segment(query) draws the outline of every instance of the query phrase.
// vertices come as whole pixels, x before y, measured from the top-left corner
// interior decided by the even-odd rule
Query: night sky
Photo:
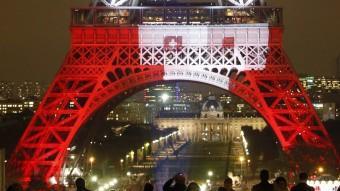
[[[8,80],[17,81],[30,80],[40,81],[45,83],[50,82],[62,63],[69,45],[69,35],[68,31],[70,15],[70,7],[84,6],[88,4],[89,0],[11,0],[1,2],[1,7],[0,16],[1,20],[0,29],[0,80]],[[284,41],[286,50],[298,73],[305,73],[331,76],[336,74],[336,59],[340,54],[340,0],[310,1],[312,0],[270,0],[269,4],[284,7],[285,31]]]

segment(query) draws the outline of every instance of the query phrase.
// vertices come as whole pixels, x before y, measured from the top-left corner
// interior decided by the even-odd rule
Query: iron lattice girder
[[[179,27],[173,26],[167,28],[162,26],[118,27],[72,27],[72,39],[71,48],[59,72],[56,76],[23,135],[12,158],[15,164],[20,166],[24,180],[35,174],[42,174],[46,180],[53,176],[58,177],[69,145],[79,129],[97,109],[116,96],[136,87],[169,80],[181,80],[207,83],[228,90],[246,101],[259,112],[273,129],[283,148],[287,150],[302,142],[306,144],[321,148],[333,148],[328,135],[316,113],[307,95],[303,89],[282,48],[282,29],[263,26],[245,26],[239,27],[223,26],[208,28],[188,37]],[[174,39],[179,41],[179,36],[183,37],[181,46],[168,47],[164,45],[167,35]],[[232,37],[232,45],[224,46],[223,39]]]

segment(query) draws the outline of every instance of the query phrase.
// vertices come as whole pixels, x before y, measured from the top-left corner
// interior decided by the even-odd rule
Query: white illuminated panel
[[[255,1],[253,0],[228,0],[229,2],[236,6],[248,6]]]
[[[182,46],[222,46],[224,36],[225,37],[230,37],[234,38],[234,42],[235,46],[246,46],[252,45],[261,46],[268,46],[269,34],[268,24],[244,24],[241,26],[237,25],[219,26],[201,26],[171,25],[139,25],[139,40],[140,46],[164,46],[164,40],[167,36],[171,36],[182,37]]]
[[[120,6],[129,1],[127,0],[99,0],[107,6],[111,7],[115,7]]]
[[[229,79],[224,76],[219,74],[222,70],[226,70],[230,71],[235,69],[239,72],[249,70],[261,70],[265,69],[266,59],[266,53],[268,52],[269,32],[268,24],[242,24],[244,25],[208,26],[158,25],[143,25],[139,26],[140,65],[163,65],[165,74],[164,80],[193,80],[217,86],[225,89],[229,87]],[[211,72],[213,69],[218,72]]]

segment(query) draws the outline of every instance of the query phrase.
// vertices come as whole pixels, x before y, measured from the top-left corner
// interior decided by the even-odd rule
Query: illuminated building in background
[[[301,83],[310,95],[313,105],[316,110],[319,117],[324,121],[331,119],[339,119],[340,99],[340,82],[339,78],[332,77],[318,76],[305,76],[300,78]]]
[[[315,86],[314,81],[314,76],[308,76],[304,77],[300,77],[300,81],[303,87],[307,90],[308,90],[314,87]]]
[[[160,128],[165,128],[176,127],[183,134],[185,138],[194,142],[207,142],[227,142],[227,141],[240,136],[242,126],[251,126],[255,129],[262,130],[266,126],[266,122],[262,118],[258,117],[252,117],[248,118],[242,117],[225,117],[224,114],[222,104],[217,100],[215,96],[209,96],[207,100],[203,104],[200,113],[182,113],[184,112],[161,113],[161,115],[154,120],[154,124]]]
[[[24,100],[29,99],[40,100],[46,89],[41,83],[37,82],[30,82],[26,81],[22,82],[11,82],[1,81],[0,84],[0,96],[4,99],[18,100],[16,99]]]
[[[318,77],[314,79],[315,81],[315,87],[327,90],[340,90],[340,80],[336,78],[327,78],[323,76],[322,77]]]
[[[198,103],[203,101],[203,97],[202,93],[194,92],[188,92],[184,93],[182,91],[180,95],[179,98],[180,96],[179,102],[186,103]]]
[[[334,77],[316,76],[306,76],[304,77],[300,77],[300,80],[304,88],[308,91],[312,89],[318,89],[326,91],[329,90],[340,90],[340,81],[339,79]]]
[[[222,104],[230,104],[232,101],[232,96],[228,94],[223,94],[219,96],[219,99]]]
[[[149,104],[142,103],[130,101],[128,102],[124,102],[116,107],[111,111],[108,114],[106,119],[109,121],[126,122],[138,124],[148,124],[152,122],[152,108],[149,107]]]
[[[219,99],[223,107],[225,115],[227,115],[231,117],[256,117],[258,116],[258,112],[243,100],[231,94],[226,93],[219,96]]]
[[[19,101],[5,100],[1,100],[0,103],[0,115],[7,114],[17,114],[22,113],[25,109],[29,109],[29,110],[33,111],[37,104],[33,101]]]
[[[324,121],[326,121],[331,119],[335,120],[334,119],[338,118],[337,110],[336,105],[335,103],[315,103],[313,105],[317,112],[320,118]]]
[[[144,101],[148,103],[163,102],[167,101],[172,102],[177,102],[179,101],[180,91],[181,91],[177,84],[175,85],[159,84],[161,85],[156,85],[152,87],[144,89]],[[165,101],[165,96],[167,96],[167,98]]]
[[[145,104],[148,108],[148,116],[150,116],[147,121],[152,122],[155,117],[159,115],[159,113],[172,113],[170,112],[184,113],[199,112],[199,105],[202,101],[202,94],[198,92],[183,92],[178,83],[173,84],[164,84],[158,85],[148,88],[144,89],[144,100]]]
[[[165,103],[160,106],[161,107],[159,113],[160,115],[168,113],[199,113],[200,109],[200,103],[190,102],[192,103],[173,102],[175,103]]]
[[[184,92],[182,88],[180,87],[178,83],[174,83],[176,84],[162,84],[150,87],[151,88],[146,88],[144,91],[144,101],[148,103],[166,103],[164,102],[170,103],[174,102],[179,103],[195,103],[202,102],[203,98],[203,97],[202,93],[193,91],[191,92]]]

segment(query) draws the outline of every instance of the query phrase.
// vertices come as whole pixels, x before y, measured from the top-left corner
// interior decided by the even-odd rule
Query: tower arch
[[[209,84],[231,92],[244,100],[259,112],[273,129],[284,150],[288,150],[301,143],[320,148],[333,148],[329,136],[317,115],[307,95],[301,85],[282,47],[282,26],[265,23],[219,24],[187,25],[179,24],[169,25],[165,23],[158,25],[138,24],[140,25],[115,26],[111,23],[101,23],[100,18],[108,11],[120,11],[120,7],[114,9],[95,9],[93,14],[98,16],[89,23],[79,22],[84,17],[78,17],[80,10],[75,11],[75,20],[71,28],[71,46],[64,62],[49,88],[41,103],[19,142],[12,158],[12,163],[17,165],[22,175],[23,181],[29,181],[32,175],[43,174],[46,181],[53,177],[58,177],[68,147],[78,130],[89,118],[92,114],[110,100],[133,88],[163,81],[189,81]]]

